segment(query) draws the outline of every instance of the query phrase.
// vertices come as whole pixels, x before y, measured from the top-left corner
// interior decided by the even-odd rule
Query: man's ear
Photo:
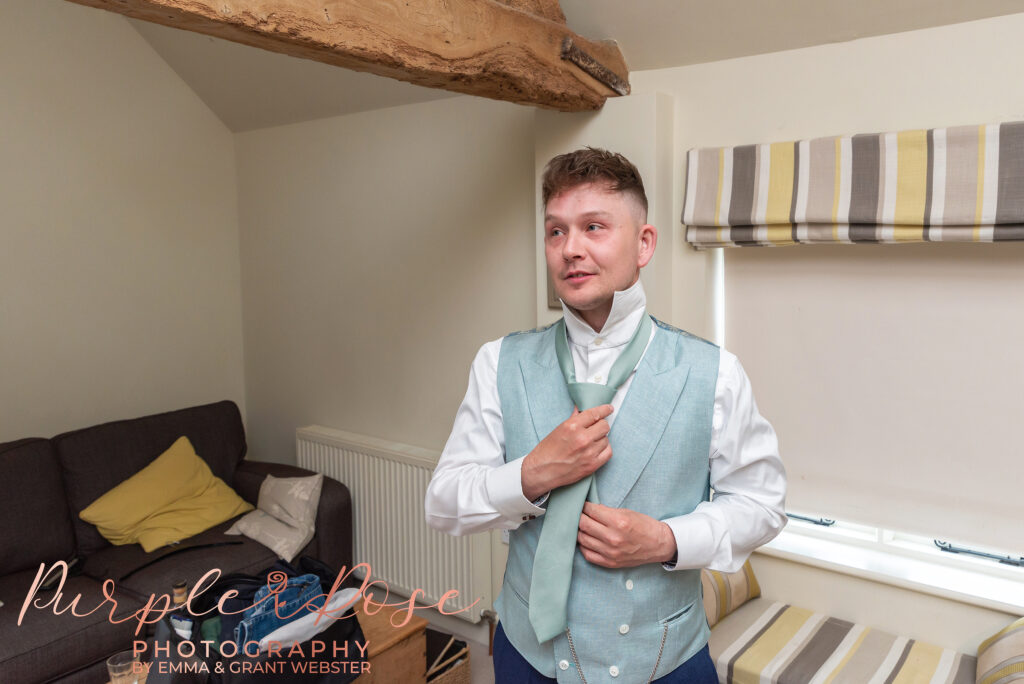
[[[639,228],[638,242],[639,246],[638,262],[638,266],[642,268],[653,258],[657,242],[657,230],[655,226],[649,224],[645,224]]]

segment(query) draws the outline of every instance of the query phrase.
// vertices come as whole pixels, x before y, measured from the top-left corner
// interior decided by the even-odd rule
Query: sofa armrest
[[[353,520],[351,494],[346,485],[325,475],[317,512],[315,535],[304,552],[322,561],[335,570],[351,569],[353,561]],[[267,475],[281,478],[292,477],[308,477],[317,473],[293,465],[243,460],[236,469],[234,486],[240,496],[254,505],[258,502],[259,488]]]

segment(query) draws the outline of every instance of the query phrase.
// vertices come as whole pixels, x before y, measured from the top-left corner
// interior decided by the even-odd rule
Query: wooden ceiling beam
[[[260,48],[435,88],[564,111],[599,110],[607,97],[629,92],[627,66],[615,43],[608,41],[596,42],[578,36],[568,29],[557,0],[290,0],[68,0],[147,21],[214,36]]]

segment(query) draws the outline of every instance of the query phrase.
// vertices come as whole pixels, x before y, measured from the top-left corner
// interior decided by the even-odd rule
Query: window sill
[[[913,558],[881,548],[865,548],[839,540],[825,539],[786,529],[775,539],[758,549],[758,553],[920,592],[1016,615],[1024,615],[1024,581],[999,576],[979,570],[952,566],[922,558]]]

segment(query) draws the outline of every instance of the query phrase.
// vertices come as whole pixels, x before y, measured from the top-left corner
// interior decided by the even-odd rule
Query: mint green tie
[[[591,474],[579,481],[553,490],[550,494],[534,559],[529,606],[529,617],[540,644],[562,633],[567,628],[567,604],[580,517],[586,500],[599,504],[595,476]],[[573,360],[567,345],[564,318],[558,322],[555,332],[556,354],[571,397],[579,411],[611,403],[617,390],[630,375],[639,362],[650,338],[651,320],[645,309],[641,321],[629,342],[613,364],[606,385],[576,381]]]

